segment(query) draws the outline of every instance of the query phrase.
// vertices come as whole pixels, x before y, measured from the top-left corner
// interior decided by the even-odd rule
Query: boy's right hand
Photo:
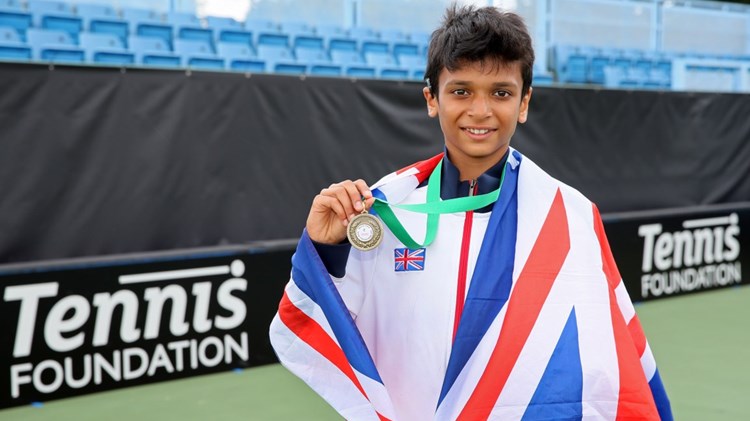
[[[306,227],[309,237],[316,242],[326,244],[337,244],[342,242],[346,237],[347,226],[351,218],[362,212],[364,205],[369,209],[375,200],[368,186],[362,179],[354,181],[348,180],[334,184],[323,190],[314,198],[306,223]]]

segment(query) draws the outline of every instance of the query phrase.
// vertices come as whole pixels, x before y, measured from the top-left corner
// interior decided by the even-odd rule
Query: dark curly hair
[[[425,79],[433,96],[437,98],[439,80],[439,75],[443,68],[453,71],[468,63],[474,62],[489,63],[500,66],[516,61],[520,62],[523,83],[522,90],[522,97],[526,95],[531,85],[533,73],[534,54],[531,38],[522,18],[517,14],[492,7],[476,8],[472,6],[460,6],[453,4],[446,12],[441,26],[432,33],[428,53],[428,61],[425,74]]]

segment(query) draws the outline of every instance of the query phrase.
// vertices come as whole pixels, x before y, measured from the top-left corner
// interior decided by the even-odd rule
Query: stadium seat
[[[225,62],[223,58],[219,57],[214,53],[210,43],[200,40],[194,40],[176,39],[174,42],[174,53],[182,56],[182,63],[184,67],[206,69],[223,70],[225,67]]]
[[[255,53],[250,45],[228,42],[219,42],[217,45],[217,55],[225,60],[228,70],[251,72],[265,72],[265,61],[258,59]]]
[[[409,71],[405,69],[389,68],[382,68],[378,70],[378,76],[383,79],[405,80],[409,79]]]
[[[321,76],[341,76],[343,70],[341,66],[330,64],[323,64],[313,65],[315,64],[308,66],[310,75]]]
[[[32,14],[12,8],[10,9],[0,8],[0,26],[13,28],[18,34],[20,41],[26,41],[26,33],[29,28],[33,26]]]
[[[258,47],[262,45],[271,46],[278,46],[288,48],[289,46],[289,36],[285,34],[278,33],[260,32],[257,36],[257,40],[256,44]]]
[[[578,83],[582,84],[587,82],[588,76],[588,60],[586,56],[581,54],[571,54],[561,68],[561,74],[557,74],[560,81],[567,83]]]
[[[181,67],[181,60],[180,56],[173,54],[168,46],[162,38],[154,37],[147,37],[132,35],[128,39],[129,50],[134,53],[136,57],[136,63],[142,65],[160,67]]]
[[[183,12],[169,12],[165,15],[166,21],[174,27],[174,39],[191,40],[196,40],[203,41],[209,44],[213,52],[214,37],[214,33],[213,29],[202,27],[200,20],[194,14]]]
[[[87,61],[95,63],[124,65],[129,64],[135,64],[135,55],[125,49],[121,40],[117,35],[109,34],[82,32],[80,35],[80,46],[85,50]]]
[[[122,20],[117,13],[112,7],[104,5],[88,4],[80,4],[76,6],[76,14],[83,20],[83,30],[88,32],[95,33],[112,34],[118,36],[124,45],[125,44],[129,33],[128,23]]]
[[[164,22],[160,15],[151,10],[125,7],[120,11],[124,20],[129,22],[130,30],[131,35],[146,37],[154,37],[163,39],[166,45],[171,49],[173,38],[173,26]]]
[[[355,52],[359,54],[358,46],[356,41],[346,38],[330,38],[328,41],[328,49],[331,54],[335,51]]]
[[[0,60],[32,60],[32,53],[31,49],[23,43],[15,29],[10,27],[0,27]]]
[[[30,28],[27,32],[27,43],[32,49],[32,59],[48,62],[79,62],[81,63],[85,61],[85,54],[83,50],[76,47],[68,32],[64,31],[34,28]]]
[[[388,42],[376,41],[365,41],[360,44],[360,50],[363,56],[369,53],[386,53],[390,54],[390,50]]]
[[[297,61],[310,64],[315,63],[317,64],[330,63],[330,59],[324,47],[324,43],[323,38],[316,36],[305,35],[295,36],[294,43],[294,53]]]
[[[58,30],[67,32],[74,43],[77,43],[79,34],[83,28],[83,22],[81,18],[75,15],[71,7],[67,3],[54,1],[40,0],[29,0],[27,4],[27,10],[32,14],[34,27],[52,30]]]
[[[419,68],[411,68],[410,71],[410,75],[412,79],[416,80],[420,80],[424,81],[425,74],[425,70],[424,66]]]
[[[280,63],[276,62],[272,68],[274,73],[292,75],[303,75],[307,73],[307,66],[302,64],[294,63]]]
[[[601,55],[596,55],[591,58],[590,65],[588,71],[588,75],[587,80],[591,83],[600,84],[604,84],[604,69],[607,65],[611,64],[611,59],[609,56]]]
[[[376,69],[372,67],[369,67],[365,65],[359,66],[349,66],[345,68],[344,73],[346,76],[358,78],[367,78],[372,79],[376,78]]]
[[[238,43],[250,46],[254,45],[253,32],[246,30],[243,23],[237,21],[231,18],[207,16],[206,19],[208,26],[214,33],[214,39],[215,43],[224,42]]]

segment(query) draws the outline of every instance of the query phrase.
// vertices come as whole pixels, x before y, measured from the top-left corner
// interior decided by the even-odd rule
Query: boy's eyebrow
[[[445,85],[456,86],[469,86],[473,85],[473,81],[459,80],[448,80]],[[492,88],[499,88],[518,87],[517,83],[510,81],[505,81],[501,82],[497,82],[492,84]]]

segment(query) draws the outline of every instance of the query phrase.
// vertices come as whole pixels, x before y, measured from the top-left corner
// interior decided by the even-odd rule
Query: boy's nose
[[[473,100],[470,105],[468,112],[469,115],[473,117],[488,117],[491,113],[491,108],[489,99],[481,96],[476,96]]]

